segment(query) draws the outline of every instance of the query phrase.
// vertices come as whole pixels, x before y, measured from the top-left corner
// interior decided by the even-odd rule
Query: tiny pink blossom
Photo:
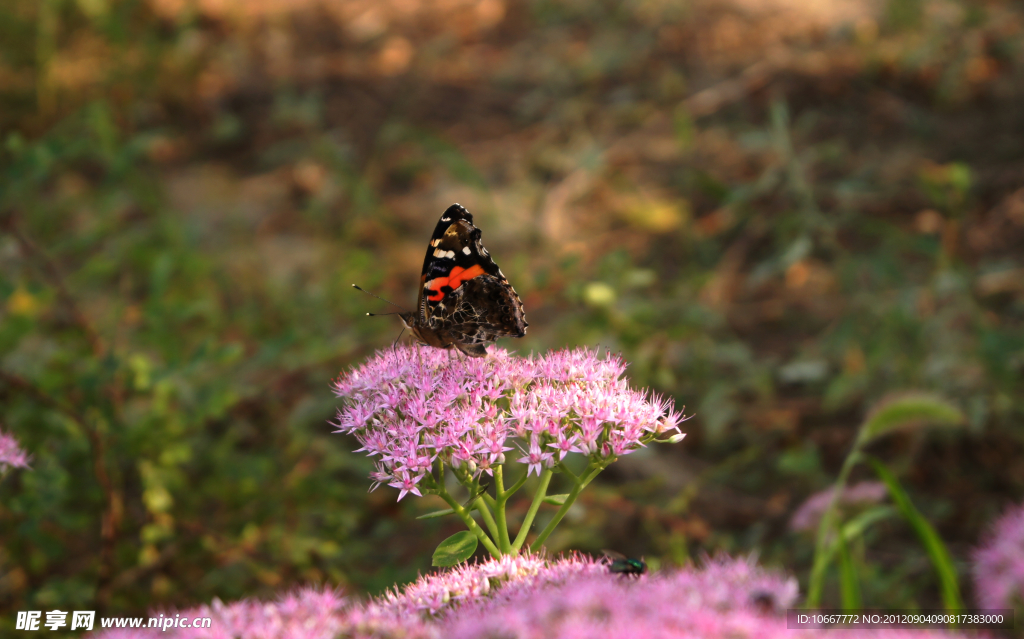
[[[558,460],[562,461],[568,452],[574,452],[575,446],[575,442],[578,436],[574,434],[567,438],[566,438],[564,433],[558,432],[556,435],[556,440],[553,442],[548,444],[548,446],[556,449],[558,453]]]
[[[539,476],[541,471],[541,466],[548,467],[548,462],[552,457],[554,453],[542,451],[537,436],[531,437],[529,452],[523,451],[525,455],[517,460],[521,463],[528,463],[528,474],[535,473]]]
[[[8,468],[28,468],[29,456],[20,447],[17,441],[12,435],[6,434],[0,431],[0,474],[4,473]]]
[[[418,476],[411,476],[407,470],[400,470],[396,472],[394,481],[390,482],[389,486],[401,489],[398,499],[399,502],[407,493],[412,493],[418,496],[422,496],[417,487],[417,483],[422,479],[422,475]]]

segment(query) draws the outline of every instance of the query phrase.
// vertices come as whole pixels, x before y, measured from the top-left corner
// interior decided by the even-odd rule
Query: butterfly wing
[[[455,345],[471,356],[481,356],[486,353],[484,344],[504,336],[522,337],[526,332],[527,324],[521,300],[481,242],[481,231],[473,225],[472,215],[461,205],[453,204],[442,214],[429,243],[423,266],[418,310],[422,324],[438,335],[443,343]]]

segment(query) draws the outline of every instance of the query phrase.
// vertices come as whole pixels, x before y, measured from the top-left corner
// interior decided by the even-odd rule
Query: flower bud
[[[668,443],[677,443],[681,441],[685,438],[686,434],[684,433],[678,433],[667,439]]]

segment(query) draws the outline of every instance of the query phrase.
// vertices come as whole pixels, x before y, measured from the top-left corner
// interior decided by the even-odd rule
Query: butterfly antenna
[[[352,284],[353,288],[354,288],[371,296],[402,310],[404,312],[406,312],[404,308],[396,304],[377,295],[371,293],[362,288],[356,284]],[[368,313],[368,315],[387,315],[396,314],[398,313],[378,314],[374,314]]]
[[[397,350],[397,345],[401,337],[404,333],[405,328],[404,325],[402,329],[399,334],[399,335],[396,339],[393,344],[393,350]]]

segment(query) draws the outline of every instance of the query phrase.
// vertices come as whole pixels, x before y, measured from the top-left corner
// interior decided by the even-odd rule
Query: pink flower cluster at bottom
[[[173,629],[109,630],[92,634],[93,639],[205,639],[242,637],[246,639],[478,639],[482,638],[529,639],[544,637],[626,639],[742,639],[790,637],[797,631],[802,639],[831,639],[834,631],[786,630],[785,609],[794,605],[798,595],[795,579],[758,567],[752,560],[723,558],[707,562],[703,567],[668,570],[638,578],[609,574],[605,565],[588,557],[577,555],[550,561],[536,556],[508,557],[428,575],[405,587],[362,604],[329,590],[303,589],[271,602],[245,600],[228,605],[216,603],[180,613],[192,617],[213,617],[212,629]],[[962,637],[940,631],[842,630],[843,639],[931,639]]]
[[[985,536],[983,543],[974,553],[972,570],[974,577],[977,603],[983,608],[1009,608],[1024,605],[1024,505],[1019,505],[1009,508],[992,526]]]

